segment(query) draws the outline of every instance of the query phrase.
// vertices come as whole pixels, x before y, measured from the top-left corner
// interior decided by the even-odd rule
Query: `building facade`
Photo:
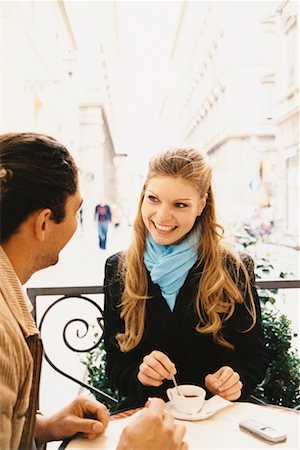
[[[117,182],[114,171],[115,152],[111,132],[112,123],[112,107],[109,89],[107,63],[103,64],[105,57],[105,48],[103,43],[99,40],[95,67],[86,74],[85,70],[88,66],[85,58],[86,48],[82,46],[82,35],[76,25],[76,21],[67,9],[68,4],[62,1],[46,2],[28,1],[30,2],[4,2],[1,9],[2,43],[1,94],[1,132],[24,131],[32,131],[49,134],[64,143],[73,155],[80,169],[82,190],[85,195],[86,212],[90,209],[90,203],[98,201],[101,195],[114,202]],[[111,121],[107,121],[106,110]]]
[[[292,245],[299,231],[299,116],[299,10],[299,2],[283,1],[277,10],[278,24],[278,31],[280,38],[280,45],[279,50],[282,63],[277,73],[277,93],[275,110],[276,114],[276,141],[279,154],[280,164],[280,170],[278,180],[278,219],[280,220],[281,228]]]
[[[273,224],[276,239],[291,236],[291,245],[297,246],[298,230],[295,209],[289,208],[299,197],[299,189],[296,177],[298,173],[298,147],[299,113],[298,93],[299,85],[296,67],[298,62],[297,43],[298,27],[297,23],[296,2],[192,2],[185,4],[178,28],[171,58],[175,67],[181,71],[174,89],[165,101],[162,117],[166,125],[173,124],[169,133],[174,141],[187,146],[195,146],[208,153],[214,168],[214,182],[221,222],[228,224],[237,221],[267,221]]]

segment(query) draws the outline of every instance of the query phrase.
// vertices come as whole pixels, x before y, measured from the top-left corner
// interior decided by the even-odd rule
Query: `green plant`
[[[88,383],[94,387],[106,393],[115,398],[118,398],[118,391],[112,388],[106,375],[106,353],[103,342],[100,342],[99,346],[94,349],[88,353],[85,361],[81,362],[86,365],[88,372]],[[114,411],[116,405],[108,401],[104,402],[108,409],[112,412]],[[97,396],[95,393],[95,397],[100,400]],[[95,334],[96,339],[97,338],[98,334]]]
[[[270,362],[268,370],[268,375],[263,385],[257,387],[254,393],[254,396],[267,403],[294,408],[299,406],[300,402],[300,361],[295,351],[291,350],[291,341],[294,336],[291,331],[291,323],[284,314],[281,314],[279,310],[271,304],[265,303],[262,307],[262,321],[266,343],[269,352]]]
[[[262,311],[262,324],[270,361],[267,376],[263,383],[254,390],[253,395],[264,402],[277,405],[294,408],[298,408],[300,404],[300,361],[297,354],[292,348],[292,338],[297,336],[297,334],[292,334],[291,327],[291,322],[286,315],[282,314],[276,306],[276,300],[278,296],[278,289],[259,289],[258,293],[260,300]],[[237,245],[241,249],[245,249],[252,255],[256,265],[255,272],[256,278],[260,279],[267,276],[274,275],[275,270],[273,265],[268,257],[259,255],[253,238],[249,235],[249,239],[242,232],[236,237]],[[277,277],[284,278],[288,275],[286,272],[281,271]]]

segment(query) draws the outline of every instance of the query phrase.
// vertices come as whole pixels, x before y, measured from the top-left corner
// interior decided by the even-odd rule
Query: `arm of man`
[[[172,416],[164,412],[165,404],[161,399],[155,398],[151,398],[146,405],[146,406],[133,422],[124,429],[121,435],[117,449],[118,450],[123,450],[143,448],[149,450],[156,450],[160,449],[169,450],[187,450],[188,446],[183,440],[186,430],[183,425],[176,425]]]
[[[12,432],[12,418],[14,406],[17,398],[17,388],[18,384],[16,378],[16,373],[13,367],[12,360],[13,362],[13,349],[11,349],[11,344],[8,340],[4,329],[0,325],[0,383],[1,391],[0,414],[0,448],[9,448],[11,444]],[[22,430],[20,428],[19,439],[20,439]],[[5,351],[10,347],[11,352]]]
[[[78,432],[81,432],[86,439],[94,439],[105,431],[109,420],[109,415],[105,406],[95,400],[85,397],[77,397],[74,401],[54,415],[50,416],[45,416],[38,414],[36,417],[36,421],[35,438],[38,446],[39,446],[47,442],[65,439],[74,435]]]
[[[10,327],[8,322],[6,323],[3,314],[3,306],[0,311],[2,315],[0,326],[0,390],[1,394],[0,407],[0,449],[18,448],[21,438],[25,419],[25,415],[28,407],[29,397],[31,386],[31,379],[32,361],[28,355],[22,353],[22,343],[26,350],[27,348],[23,341],[23,337],[18,334],[14,328]],[[14,335],[14,339],[10,337]]]

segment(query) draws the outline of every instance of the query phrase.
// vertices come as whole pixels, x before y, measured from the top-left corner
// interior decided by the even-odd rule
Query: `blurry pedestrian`
[[[79,220],[81,228],[83,228],[83,207],[81,207],[79,211]]]
[[[99,245],[100,249],[106,249],[107,234],[109,222],[111,221],[111,211],[110,206],[103,201],[100,201],[100,203],[96,205],[94,217],[98,224],[98,231]]]

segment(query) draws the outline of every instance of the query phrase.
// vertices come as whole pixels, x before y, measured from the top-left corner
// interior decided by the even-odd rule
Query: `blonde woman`
[[[253,260],[246,254],[238,254],[223,243],[223,228],[216,222],[215,202],[211,184],[212,171],[205,156],[194,149],[182,149],[178,148],[158,155],[150,161],[148,174],[142,190],[133,230],[133,238],[128,250],[108,258],[105,270],[105,346],[107,353],[107,371],[111,384],[118,389],[124,401],[120,407],[131,407],[145,404],[146,398],[155,396],[166,399],[166,389],[172,385],[171,375],[175,374],[179,384],[191,383],[203,386],[209,396],[217,394],[231,401],[246,399],[265,375],[267,364],[267,355],[262,331],[259,302],[254,283]]]

